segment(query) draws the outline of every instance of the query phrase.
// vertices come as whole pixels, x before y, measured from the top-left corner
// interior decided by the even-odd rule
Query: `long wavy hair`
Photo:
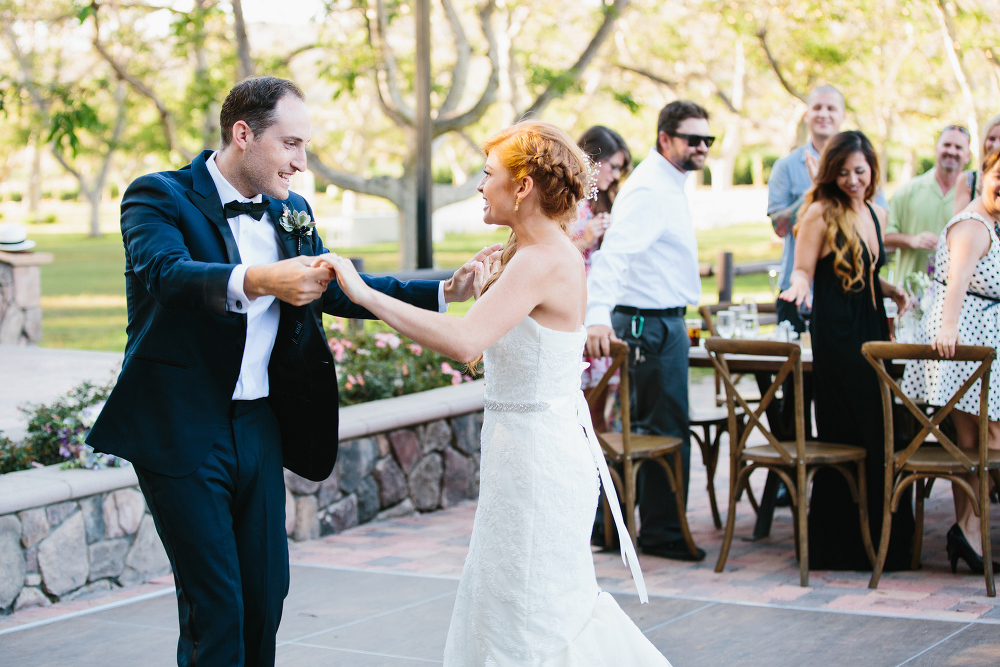
[[[592,207],[593,214],[609,213],[620,186],[623,178],[631,171],[632,161],[631,153],[621,135],[612,129],[597,124],[585,131],[577,141],[578,146],[595,162],[603,162],[609,160],[619,151],[623,153],[624,157],[623,167],[619,176],[613,180],[606,190],[598,191],[597,197]]]
[[[845,131],[837,134],[828,141],[820,158],[817,175],[812,186],[804,196],[804,202],[798,212],[799,221],[809,205],[815,202],[822,204],[822,213],[826,228],[826,242],[834,251],[834,274],[840,278],[843,290],[847,293],[862,291],[865,285],[863,250],[861,238],[857,228],[857,215],[851,208],[849,195],[838,186],[837,180],[848,158],[856,152],[862,153],[870,169],[871,178],[864,195],[866,201],[870,202],[875,195],[880,181],[880,171],[877,156],[871,143],[861,131]],[[799,224],[794,228],[797,234]]]
[[[592,164],[590,160],[565,131],[550,123],[536,120],[524,120],[500,131],[487,140],[482,147],[487,156],[495,152],[499,162],[511,173],[513,183],[527,176],[532,178],[542,213],[548,217],[558,221],[564,233],[570,221],[576,217],[576,205],[579,200],[589,195],[594,183]],[[500,277],[517,250],[517,235],[512,231],[501,254],[499,270],[486,281],[482,293],[486,292]],[[468,366],[475,370],[483,356],[481,356]]]

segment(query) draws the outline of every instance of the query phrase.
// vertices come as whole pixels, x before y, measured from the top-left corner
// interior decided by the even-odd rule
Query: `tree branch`
[[[398,66],[395,55],[388,42],[387,36],[388,30],[388,18],[385,6],[385,0],[376,0],[376,8],[377,12],[376,23],[378,39],[378,49],[381,53],[383,66],[381,70],[384,75],[391,100],[398,115],[405,119],[407,125],[412,125],[414,121],[414,111],[404,102],[399,84],[399,77]]]
[[[476,192],[482,177],[482,168],[479,169],[470,174],[467,180],[459,185],[437,185],[433,186],[432,199],[434,210],[450,204],[468,199],[473,196]]]
[[[399,179],[387,176],[381,176],[369,179],[353,174],[334,169],[325,164],[315,152],[307,150],[308,168],[323,180],[340,188],[386,199],[401,208],[403,197],[403,190]]]
[[[451,86],[445,99],[438,111],[438,116],[444,116],[454,111],[461,100],[465,89],[472,52],[472,48],[467,38],[460,19],[453,5],[451,0],[440,0],[452,31],[456,57],[455,64],[451,71]]]
[[[782,86],[789,94],[805,103],[806,101],[806,96],[792,86],[785,77],[778,62],[773,55],[768,45],[767,38],[767,28],[760,28],[755,34],[761,44],[772,70],[773,70]]]
[[[249,42],[242,7],[242,0],[231,0],[234,14],[234,26],[236,39],[238,62],[238,80],[241,81],[246,78],[254,75],[254,64],[251,55]]]
[[[737,109],[729,97],[708,74],[696,73],[691,76],[706,81],[712,86],[714,94],[726,107],[732,113],[749,122],[755,127],[760,127],[759,123],[746,115],[743,111]],[[680,83],[665,79],[654,73],[642,68],[616,63],[615,67],[624,71],[632,72],[668,88],[677,95]]]
[[[286,67],[290,64],[291,60],[305,52],[322,47],[321,43],[318,42],[301,46],[293,50],[275,63],[278,68]]]
[[[476,122],[483,117],[496,100],[499,83],[500,66],[499,61],[499,48],[492,25],[491,19],[496,6],[496,0],[487,0],[480,9],[479,14],[482,30],[488,44],[488,55],[491,65],[490,77],[482,94],[474,106],[465,112],[455,115],[434,119],[432,123],[432,129],[434,136],[461,129]]]
[[[94,47],[104,60],[108,62],[120,80],[127,82],[136,91],[153,102],[158,112],[163,129],[168,151],[176,150],[185,160],[190,161],[196,156],[179,144],[176,139],[172,114],[158,97],[153,90],[139,79],[128,72],[123,65],[116,61],[101,43],[95,33],[93,41]]]
[[[520,116],[541,114],[551,101],[563,95],[569,82],[575,81],[580,76],[597,54],[604,41],[611,32],[615,22],[629,4],[629,0],[614,0],[614,4],[610,7],[603,5],[604,19],[575,64],[565,71],[553,81],[548,86]]]

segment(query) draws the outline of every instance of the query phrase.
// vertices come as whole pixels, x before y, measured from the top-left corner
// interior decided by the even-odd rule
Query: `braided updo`
[[[511,174],[515,182],[529,175],[533,180],[538,193],[540,208],[545,215],[567,225],[571,219],[575,219],[577,201],[588,196],[593,186],[593,175],[590,160],[565,131],[552,124],[535,120],[525,120],[502,130],[484,143],[483,149],[486,154],[495,152],[500,162]]]

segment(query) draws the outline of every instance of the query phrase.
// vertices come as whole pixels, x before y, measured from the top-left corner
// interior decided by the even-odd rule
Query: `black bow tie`
[[[236,217],[243,214],[249,215],[258,221],[262,219],[264,213],[268,208],[271,202],[266,198],[262,198],[261,203],[232,201],[225,204],[224,208],[227,218]]]

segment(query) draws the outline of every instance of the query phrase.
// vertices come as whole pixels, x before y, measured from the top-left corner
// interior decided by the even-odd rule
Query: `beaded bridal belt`
[[[539,412],[549,408],[549,403],[543,402],[528,402],[500,401],[484,399],[484,408],[491,411],[508,412]]]

